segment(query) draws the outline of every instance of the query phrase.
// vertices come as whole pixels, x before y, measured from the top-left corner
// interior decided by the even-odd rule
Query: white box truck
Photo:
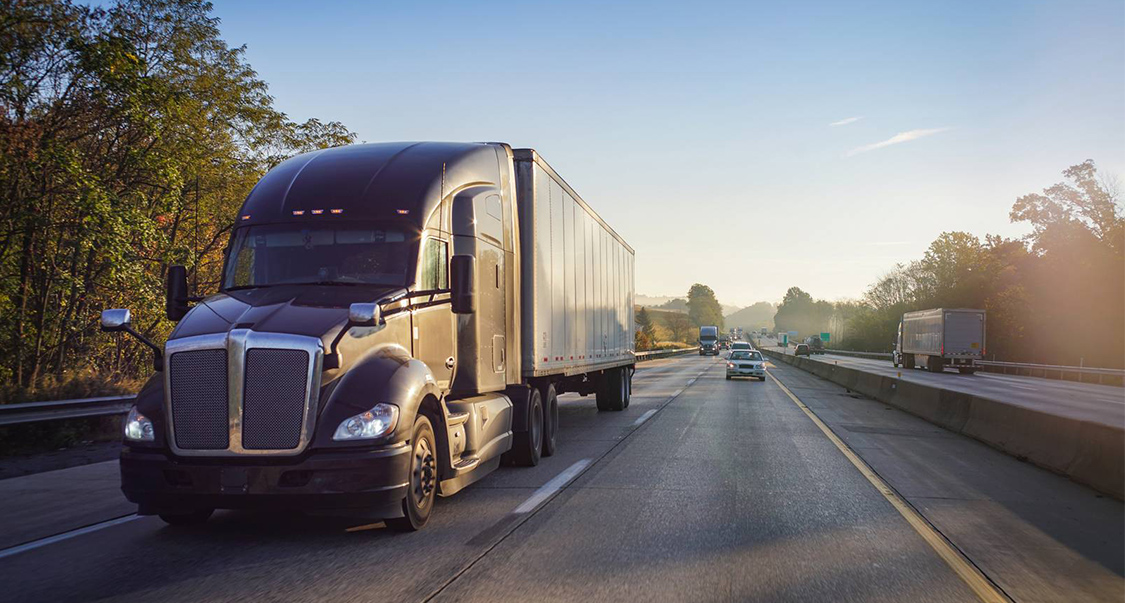
[[[938,308],[905,313],[899,324],[893,356],[893,365],[908,368],[923,367],[932,372],[943,372],[946,367],[956,368],[959,372],[971,374],[976,370],[972,361],[985,358],[986,313],[983,309],[948,309]]]

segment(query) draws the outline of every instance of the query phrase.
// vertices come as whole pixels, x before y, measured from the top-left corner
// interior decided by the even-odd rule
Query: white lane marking
[[[19,554],[28,551],[90,533],[106,528],[132,521],[140,518],[141,516],[133,514],[80,528],[74,530],[9,548],[0,550],[0,559]]]
[[[633,425],[638,426],[642,424],[654,415],[658,411],[655,409],[651,409],[646,411],[643,415],[636,420]]]
[[[513,514],[525,514],[532,511],[562,488],[573,479],[592,462],[592,459],[583,459],[576,462],[538,489],[525,501],[515,508]]]

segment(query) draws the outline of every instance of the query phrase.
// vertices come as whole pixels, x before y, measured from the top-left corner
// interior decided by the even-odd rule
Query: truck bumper
[[[364,511],[373,516],[385,518],[401,516],[401,502],[409,489],[409,445],[403,444],[361,451],[315,451],[288,464],[277,457],[259,459],[229,458],[192,459],[172,456],[165,451],[124,448],[120,460],[122,491],[128,500],[137,504],[141,515],[188,512],[199,509],[340,510]]]

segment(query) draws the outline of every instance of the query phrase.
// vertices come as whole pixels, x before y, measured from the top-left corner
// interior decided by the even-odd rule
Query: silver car
[[[727,364],[726,375],[727,381],[735,377],[755,377],[763,381],[766,380],[765,362],[760,352],[756,350],[745,350],[737,349],[731,351]]]

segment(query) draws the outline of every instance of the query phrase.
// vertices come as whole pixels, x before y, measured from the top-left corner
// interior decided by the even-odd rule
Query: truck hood
[[[324,338],[346,324],[350,304],[360,302],[373,302],[385,299],[402,289],[397,287],[288,285],[241,290],[218,294],[207,298],[189,312],[178,324],[169,339],[175,339],[207,334],[222,333],[238,327],[263,332],[283,333]]]

